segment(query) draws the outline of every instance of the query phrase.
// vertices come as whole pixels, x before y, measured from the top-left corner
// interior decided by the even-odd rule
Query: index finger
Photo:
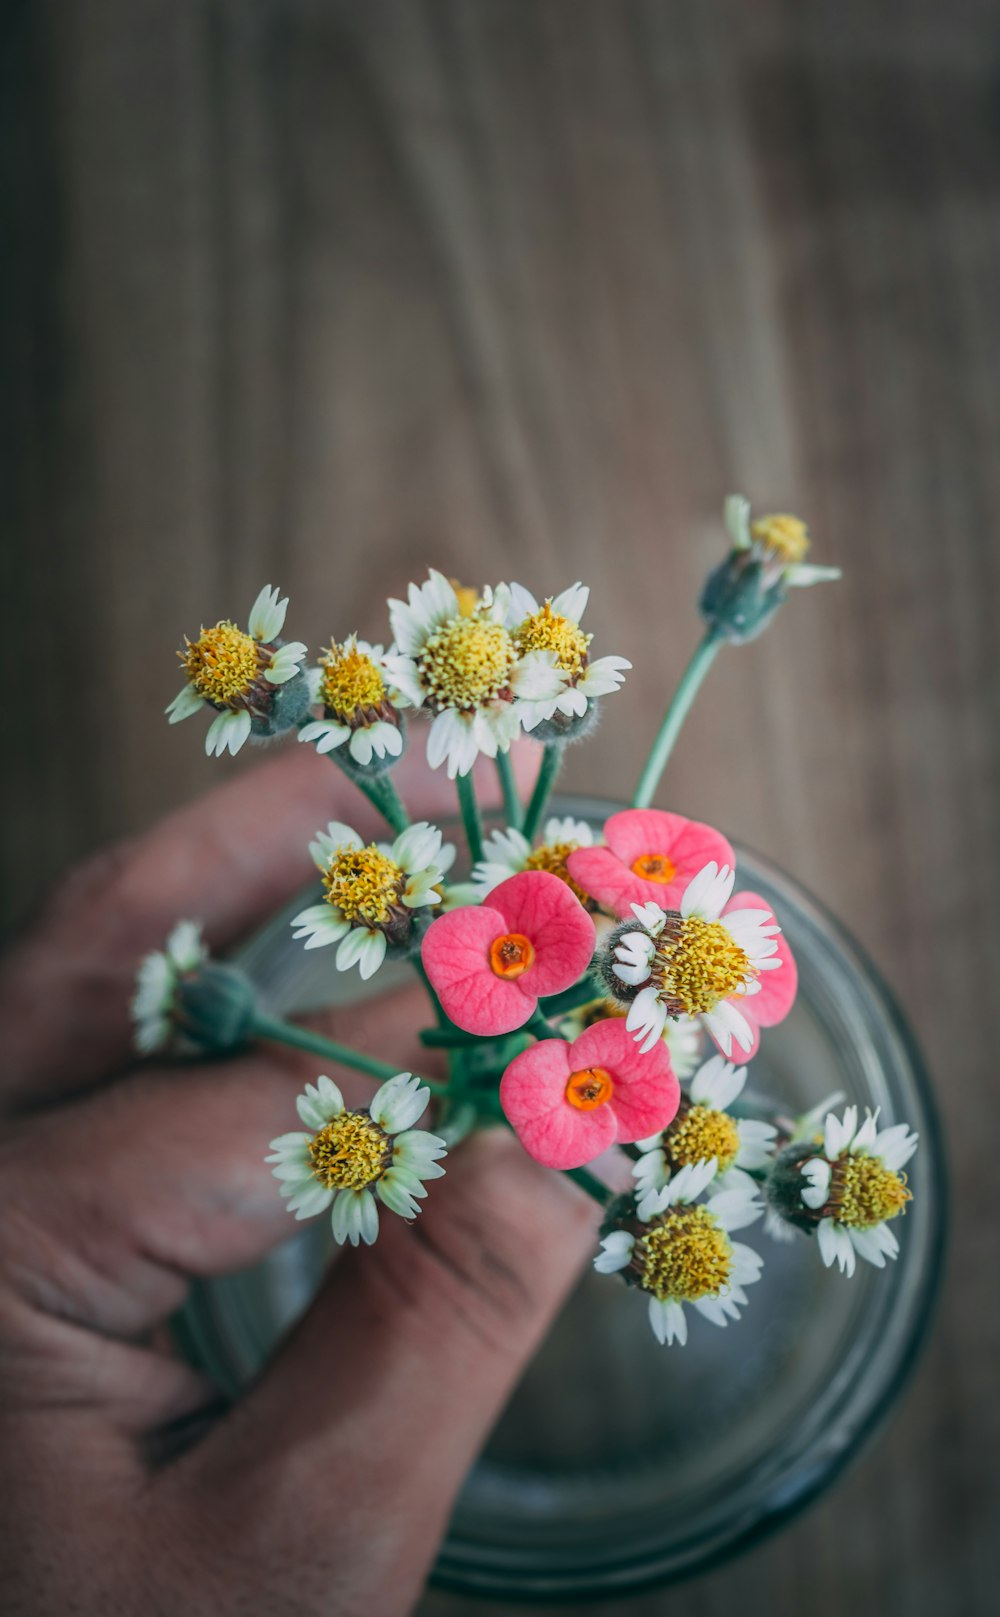
[[[49,1100],[120,1068],[130,1058],[131,1036],[128,1006],[138,959],[161,944],[177,918],[201,918],[210,947],[222,951],[264,920],[308,880],[312,869],[307,842],[329,818],[343,817],[368,836],[385,829],[364,798],[331,763],[308,747],[293,747],[165,817],[146,834],[97,855],[64,879],[31,932],[0,964],[0,1022],[4,1023],[7,1058],[0,1080],[0,1099],[6,1107]],[[402,762],[397,777],[416,817],[438,817],[454,807],[454,789],[441,773],[430,773],[415,748]],[[482,778],[484,798],[497,795],[491,771]]]

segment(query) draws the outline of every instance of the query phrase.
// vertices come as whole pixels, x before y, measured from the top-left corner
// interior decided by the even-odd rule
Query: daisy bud
[[[735,644],[744,643],[758,636],[767,626],[780,605],[787,599],[788,589],[840,578],[840,569],[814,566],[803,561],[811,545],[805,523],[789,514],[769,514],[751,522],[749,501],[735,494],[726,500],[723,519],[734,546],[726,560],[709,574],[700,601],[701,614],[715,631]]]
[[[255,993],[249,979],[236,967],[209,959],[194,973],[178,984],[173,1021],[180,1032],[203,1049],[218,1052],[233,1050],[245,1044],[250,1036],[254,1017]]]
[[[407,698],[391,685],[382,645],[372,645],[352,634],[342,645],[333,641],[315,669],[309,672],[311,702],[322,706],[322,717],[303,726],[299,740],[314,743],[319,753],[333,753],[348,775],[367,778],[390,771],[403,752],[406,727],[399,707],[407,705]]]
[[[204,707],[215,714],[204,741],[208,755],[220,756],[227,750],[234,756],[250,736],[269,737],[291,728],[306,714],[310,699],[309,686],[300,664],[307,648],[302,642],[285,642],[281,636],[288,604],[287,598],[279,599],[279,589],[264,586],[251,608],[246,631],[227,619],[203,629],[195,641],[187,640],[178,654],[187,683],[166,709],[171,725],[186,719]]]
[[[827,1116],[819,1140],[794,1141],[780,1153],[764,1187],[769,1206],[786,1222],[817,1235],[821,1257],[828,1268],[835,1264],[848,1276],[854,1272],[858,1255],[878,1268],[898,1255],[898,1240],[888,1224],[905,1212],[911,1197],[904,1168],[917,1149],[917,1138],[903,1123],[879,1130],[877,1113],[868,1113],[859,1127],[857,1108],[851,1105],[840,1119],[831,1111]]]
[[[210,1050],[229,1050],[245,1042],[250,1030],[254,1007],[254,992],[247,978],[235,968],[210,959],[197,922],[181,921],[173,929],[162,949],[146,955],[139,966],[131,1007],[135,1047],[146,1056],[170,1045],[179,1036]]]

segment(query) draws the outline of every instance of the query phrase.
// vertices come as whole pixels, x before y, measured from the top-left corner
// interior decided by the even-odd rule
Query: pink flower
[[[596,901],[622,918],[631,918],[631,904],[653,901],[665,910],[676,909],[689,882],[709,862],[733,867],[736,859],[728,840],[711,826],[657,809],[630,809],[611,815],[604,827],[606,846],[580,848],[571,853],[566,862],[573,879]]]
[[[502,1107],[529,1155],[548,1167],[563,1169],[583,1166],[615,1143],[627,1144],[656,1134],[667,1127],[677,1113],[680,1091],[666,1045],[661,1041],[649,1054],[641,1054],[621,1017],[596,1023],[571,1044],[558,1039],[544,1039],[515,1058],[505,1070],[499,1090]]]
[[[797,995],[798,983],[797,965],[789,945],[783,933],[775,937],[777,949],[773,958],[781,962],[781,969],[762,971],[757,980],[758,987],[754,993],[736,997],[734,1004],[750,1027],[752,1042],[749,1048],[742,1048],[739,1060],[746,1063],[756,1055],[760,1042],[760,1028],[776,1026],[788,1016]],[[751,891],[735,892],[722,911],[722,919],[728,918],[738,911],[770,911],[770,907],[761,896]],[[714,1041],[721,1051],[724,1047],[712,1034]]]
[[[459,1028],[482,1037],[511,1032],[529,1021],[541,996],[559,992],[575,983],[591,963],[596,939],[594,921],[562,879],[543,871],[518,873],[497,885],[480,906],[463,907],[437,917],[428,930],[422,945],[422,959],[429,978],[448,1016]]]

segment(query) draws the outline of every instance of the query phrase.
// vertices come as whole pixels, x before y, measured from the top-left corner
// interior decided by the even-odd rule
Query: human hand
[[[292,1230],[277,1184],[263,1161],[269,1140],[294,1124],[294,1097],[318,1062],[286,1048],[256,1048],[223,1063],[135,1066],[127,1010],[135,965],[181,915],[200,915],[213,950],[228,949],[310,878],[306,841],[333,814],[376,832],[338,773],[307,749],[294,749],[170,816],[147,835],[96,857],[65,880],[32,931],[0,967],[0,1021],[6,1058],[0,1082],[0,1486],[5,1552],[0,1561],[0,1609],[14,1617],[199,1613],[401,1617],[417,1599],[462,1479],[509,1391],[595,1242],[595,1205],[565,1179],[536,1165],[504,1130],[477,1135],[460,1146],[414,1225],[387,1218],[374,1249],[340,1254],[310,1311],[247,1397],[227,1411],[208,1381],[157,1345],[193,1279],[250,1265]],[[404,1068],[428,1066],[415,1037],[424,1009],[418,988],[320,1019],[324,1032]],[[445,782],[424,776],[408,790],[420,813],[433,818],[449,802]],[[337,1071],[349,1104],[364,1104],[373,1084]]]

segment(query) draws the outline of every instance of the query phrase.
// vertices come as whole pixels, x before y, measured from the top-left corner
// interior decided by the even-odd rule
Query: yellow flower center
[[[348,921],[377,926],[388,921],[405,884],[405,875],[398,865],[372,845],[359,849],[343,849],[333,855],[323,877],[327,902],[337,907]]]
[[[535,956],[535,950],[529,938],[520,933],[508,933],[500,936],[491,943],[489,954],[491,968],[496,975],[506,980],[514,980],[521,976],[533,963]]]
[[[739,992],[757,974],[744,950],[734,939],[723,923],[691,916],[677,919],[674,926],[666,929],[659,939],[653,973],[670,1007],[670,1014],[695,1016],[711,1011],[722,999]]]
[[[514,632],[514,638],[521,655],[539,650],[555,652],[557,664],[564,672],[572,676],[580,675],[586,665],[588,649],[592,636],[586,634],[572,620],[553,612],[551,601],[547,600],[539,611],[525,619]]]
[[[693,1301],[718,1294],[728,1283],[732,1267],[733,1252],[728,1237],[712,1213],[702,1206],[681,1206],[668,1210],[660,1223],[651,1227],[637,1243],[633,1260],[637,1265],[640,1285],[660,1300]]]
[[[806,524],[800,519],[790,514],[768,514],[751,523],[751,538],[764,547],[786,565],[797,564],[803,560],[810,547]]]
[[[640,856],[631,865],[632,872],[645,880],[659,884],[668,884],[674,880],[677,874],[675,864],[665,855],[653,853]]]
[[[908,1189],[905,1175],[890,1171],[878,1158],[848,1154],[833,1165],[830,1196],[835,1221],[859,1229],[868,1228],[895,1217],[903,1211],[912,1194]]]
[[[323,671],[320,687],[320,694],[325,708],[340,718],[348,718],[360,708],[376,707],[386,699],[386,689],[381,673],[368,655],[360,651],[355,644],[349,641],[342,645],[332,642],[328,652],[322,660]]]
[[[725,1172],[734,1162],[740,1147],[739,1131],[736,1122],[724,1112],[698,1105],[689,1108],[668,1130],[666,1141],[671,1162],[677,1167],[717,1159],[719,1172]]]
[[[526,869],[546,871],[556,876],[568,886],[582,904],[589,904],[589,895],[572,879],[566,862],[569,854],[581,846],[575,840],[561,843],[542,845],[532,851],[527,858]]]
[[[332,1189],[360,1189],[380,1178],[391,1159],[391,1147],[388,1135],[366,1115],[356,1112],[344,1112],[325,1125],[313,1138],[307,1148],[313,1174],[326,1187]]]
[[[223,620],[210,629],[203,629],[195,642],[185,641],[185,650],[179,654],[188,680],[199,696],[208,701],[223,705],[246,693],[256,678],[261,664],[260,649],[253,637],[229,621]]]
[[[578,1109],[585,1110],[595,1109],[603,1105],[610,1099],[613,1092],[613,1082],[610,1074],[603,1067],[592,1067],[571,1073],[565,1091],[565,1097],[569,1104]]]
[[[423,682],[438,709],[452,707],[468,711],[495,699],[507,687],[516,656],[513,640],[503,625],[472,616],[451,619],[429,637],[418,657]]]

